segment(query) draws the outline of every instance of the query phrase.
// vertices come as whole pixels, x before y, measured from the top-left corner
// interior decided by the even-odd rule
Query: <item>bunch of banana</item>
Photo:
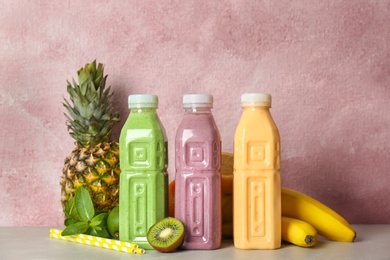
[[[294,190],[286,188],[282,188],[282,194],[281,198],[282,204],[282,240],[299,246],[306,247],[314,246],[317,242],[317,234],[334,241],[353,242],[356,236],[356,232],[343,217],[329,207],[309,196]],[[224,237],[233,237],[233,158],[233,154],[229,153],[222,153],[222,232]]]
[[[282,188],[282,240],[299,246],[306,247],[314,246],[317,242],[317,233],[322,236],[330,240],[346,242],[353,242],[356,236],[356,232],[342,216],[322,203],[302,193],[286,188]],[[224,237],[233,237],[232,211],[233,203],[232,194],[223,194],[222,199],[222,232]]]
[[[317,242],[317,234],[334,241],[353,242],[356,236],[356,232],[343,217],[329,207],[309,196],[294,190],[286,188],[282,188],[281,192],[282,216],[282,240],[299,246],[306,247],[314,246]],[[228,238],[233,238],[233,155],[230,153],[222,153],[222,167],[221,171],[222,175],[221,181],[222,187],[222,236]],[[174,189],[175,181],[170,183],[169,191],[170,205],[170,214],[173,214],[174,200]]]
[[[284,216],[301,220],[310,224],[315,228],[318,234],[330,240],[344,242],[353,242],[356,236],[356,232],[344,218],[336,212],[327,206],[311,197],[302,193],[286,188],[282,188],[282,216]]]

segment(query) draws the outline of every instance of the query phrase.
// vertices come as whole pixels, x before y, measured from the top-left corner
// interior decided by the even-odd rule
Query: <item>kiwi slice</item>
[[[184,226],[182,222],[178,219],[171,217],[167,217],[157,222],[152,226],[150,228],[147,235],[147,239],[150,245],[155,249],[159,251],[164,253],[171,252],[175,250],[183,243],[184,237]]]

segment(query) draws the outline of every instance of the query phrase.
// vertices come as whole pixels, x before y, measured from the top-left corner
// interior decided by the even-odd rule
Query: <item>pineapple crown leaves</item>
[[[78,84],[73,78],[72,83],[67,80],[67,91],[70,96],[70,101],[65,99],[63,104],[69,114],[66,114],[68,130],[71,137],[75,139],[78,144],[85,147],[97,145],[97,144],[110,141],[113,124],[119,120],[119,113],[115,109],[111,103],[112,93],[110,93],[111,87],[106,88],[106,83],[107,75],[104,75],[104,65],[100,63],[96,66],[96,60],[77,70],[78,80]]]

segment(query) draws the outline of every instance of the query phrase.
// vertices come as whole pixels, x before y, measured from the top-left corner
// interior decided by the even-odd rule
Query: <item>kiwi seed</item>
[[[159,221],[152,226],[150,228],[147,235],[147,239],[150,245],[155,249],[159,251],[164,253],[171,252],[175,250],[183,243],[184,235],[184,227],[183,223],[179,220],[170,216]]]

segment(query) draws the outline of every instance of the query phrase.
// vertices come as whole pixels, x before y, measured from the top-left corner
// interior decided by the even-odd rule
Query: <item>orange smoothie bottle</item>
[[[234,209],[233,213],[234,235],[234,244],[236,248],[245,249],[275,249],[281,247],[281,192],[280,169],[280,136],[277,128],[270,113],[271,101],[271,95],[263,93],[247,93],[242,95],[241,100],[243,112],[235,133],[234,140],[234,182],[233,195]]]

